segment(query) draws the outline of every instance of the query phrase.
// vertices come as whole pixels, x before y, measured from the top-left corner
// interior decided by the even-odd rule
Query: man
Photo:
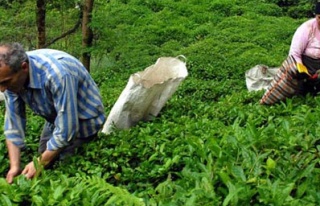
[[[6,179],[8,183],[12,183],[14,177],[20,174],[20,172],[28,178],[33,178],[36,173],[35,165],[32,160],[21,172],[20,163],[21,149],[25,146],[24,142],[26,119],[26,105],[28,105],[35,114],[42,116],[45,120],[45,124],[40,139],[39,152],[42,154],[38,160],[41,165],[45,166],[54,161],[59,155],[72,154],[76,148],[83,144],[88,142],[94,138],[102,127],[105,120],[104,108],[101,99],[97,86],[83,65],[75,58],[65,52],[48,49],[41,49],[28,52],[25,52],[21,44],[17,43],[10,44],[0,44],[0,91],[4,92],[6,108],[4,132],[5,133],[10,163],[10,168],[7,174]]]
[[[304,94],[309,93],[316,95],[320,90],[320,2],[317,2],[315,6],[315,18],[309,19],[298,27],[293,36],[288,57],[284,62],[267,90],[260,101],[261,104],[272,104],[290,97],[296,94],[306,95]]]

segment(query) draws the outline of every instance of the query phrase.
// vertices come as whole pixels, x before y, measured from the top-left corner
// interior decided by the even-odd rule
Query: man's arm
[[[45,166],[47,165],[54,160],[56,156],[60,153],[61,149],[57,150],[52,150],[54,151],[47,150],[44,152],[42,154],[39,161],[41,165]]]
[[[53,133],[53,137],[48,140],[47,144],[47,150],[54,151],[68,146],[70,141],[76,136],[79,130],[79,125],[77,91],[78,80],[73,76],[69,74],[66,74],[57,81],[52,83],[50,88],[53,95],[54,103],[55,110],[57,115],[54,122],[55,127]]]
[[[7,138],[6,143],[8,150],[9,157],[10,163],[10,168],[7,174],[6,178],[7,182],[11,184],[13,182],[13,178],[20,174],[20,148],[15,145],[9,140]]]

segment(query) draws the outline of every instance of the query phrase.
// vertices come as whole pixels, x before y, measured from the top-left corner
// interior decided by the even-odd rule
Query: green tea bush
[[[133,72],[141,71],[152,64],[161,56],[176,56],[181,54],[186,56],[189,75],[166,104],[159,115],[149,122],[141,122],[128,130],[117,130],[109,135],[99,134],[98,138],[78,151],[76,155],[55,163],[52,169],[48,169],[32,180],[27,180],[22,176],[17,177],[12,185],[8,185],[4,180],[8,167],[8,162],[3,133],[1,137],[0,149],[2,150],[0,188],[0,205],[185,205],[316,205],[320,204],[319,191],[319,137],[320,129],[318,119],[320,98],[309,95],[302,97],[298,96],[271,106],[260,105],[259,100],[265,91],[248,92],[245,83],[244,72],[257,64],[262,64],[278,68],[287,56],[292,36],[295,30],[306,18],[294,19],[288,16],[284,7],[278,6],[282,1],[230,0],[201,1],[187,0],[144,1],[138,0],[104,1],[96,0],[92,26],[95,32],[95,41],[92,50],[92,75],[100,89],[107,116]],[[22,163],[27,163],[37,156],[37,141],[44,121],[29,112],[26,138],[27,148],[23,152]],[[80,52],[77,46],[67,42],[53,45],[73,51]],[[297,1],[289,1],[290,5],[297,5]],[[4,114],[5,109],[3,103],[0,107]],[[79,41],[79,35],[75,35],[75,41]]]

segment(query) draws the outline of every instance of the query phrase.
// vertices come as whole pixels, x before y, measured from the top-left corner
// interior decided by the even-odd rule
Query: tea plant
[[[0,205],[7,205],[211,205],[316,205],[320,203],[319,189],[320,179],[319,161],[320,149],[319,144],[320,124],[317,118],[320,113],[318,96],[295,97],[271,106],[260,105],[259,101],[264,91],[248,92],[245,85],[244,72],[257,64],[263,64],[273,67],[279,67],[287,55],[293,32],[305,19],[295,19],[285,16],[288,12],[278,5],[279,1],[234,0],[222,1],[218,0],[201,2],[180,0],[150,1],[130,0],[102,1],[96,0],[97,9],[94,14],[92,23],[96,36],[93,52],[93,77],[99,86],[107,114],[109,113],[132,73],[142,70],[154,63],[160,56],[176,56],[182,54],[186,56],[189,75],[182,83],[178,90],[161,111],[160,115],[150,122],[141,122],[136,126],[126,130],[118,130],[107,136],[101,133],[98,138],[78,151],[76,155],[55,163],[52,169],[43,170],[36,179],[27,180],[22,176],[17,177],[11,186],[4,179],[9,165],[3,132],[1,127],[0,158]],[[23,166],[37,156],[38,140],[44,120],[28,111],[28,120],[26,138],[27,148],[21,152]],[[5,110],[2,102],[0,108],[3,114]],[[3,115],[0,124],[4,123]]]

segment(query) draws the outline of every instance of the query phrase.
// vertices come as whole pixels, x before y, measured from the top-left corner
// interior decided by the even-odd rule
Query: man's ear
[[[28,71],[29,69],[29,64],[27,62],[23,62],[21,66],[23,71]]]

